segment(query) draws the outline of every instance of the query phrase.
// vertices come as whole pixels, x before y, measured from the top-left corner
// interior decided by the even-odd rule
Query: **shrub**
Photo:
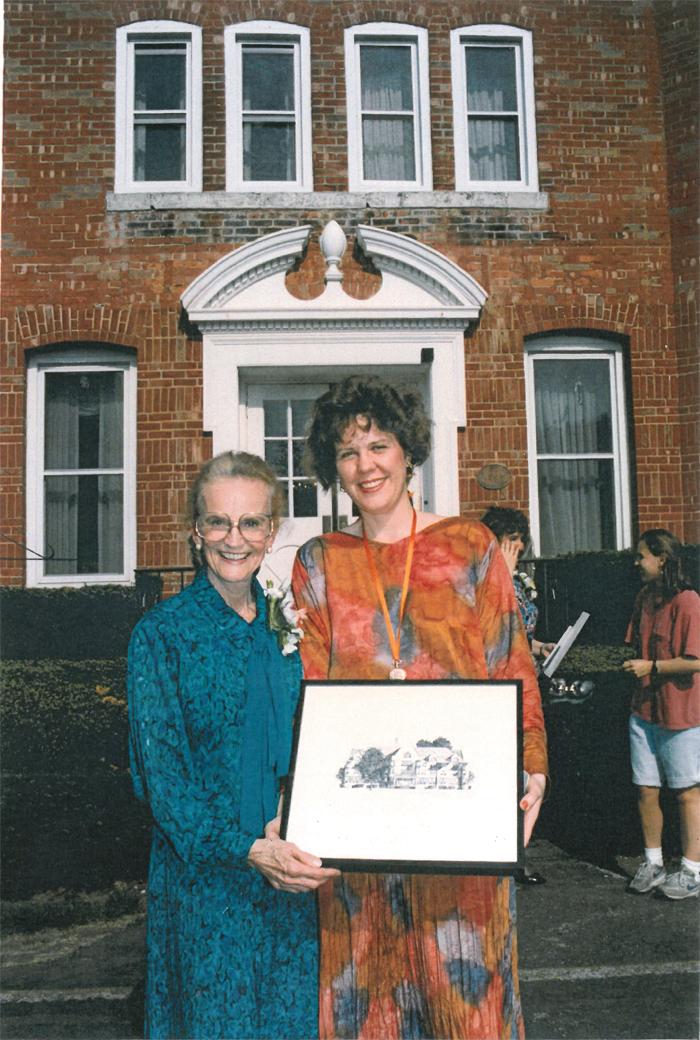
[[[49,659],[70,660],[114,658],[124,656],[133,627],[142,615],[155,601],[157,591],[153,583],[140,580],[138,586],[100,585],[77,588],[26,588],[10,586],[0,587],[0,623],[2,630],[2,656],[4,660],[38,660]]]
[[[2,824],[4,841],[2,895],[5,899],[26,899],[38,892],[63,888],[75,891],[109,888],[115,881],[141,880],[146,877],[150,830],[149,812],[133,796],[128,758],[128,721],[125,686],[126,660],[112,661],[67,661],[5,662],[2,667],[4,693],[0,713],[2,724]]]

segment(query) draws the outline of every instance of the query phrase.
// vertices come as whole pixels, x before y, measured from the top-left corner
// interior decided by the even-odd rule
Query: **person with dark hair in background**
[[[318,945],[314,889],[339,872],[322,868],[321,861],[279,838],[279,785],[288,770],[292,739],[292,721],[300,690],[301,670],[296,622],[267,596],[255,576],[275,537],[283,497],[275,475],[262,459],[246,453],[225,452],[204,464],[193,484],[188,501],[187,527],[196,576],[190,587],[153,608],[136,626],[130,643],[128,674],[132,773],[136,795],[150,806],[154,827],[148,888],[146,1034],[149,1038],[200,1040],[243,1038],[310,1038],[318,1035]]]
[[[636,646],[639,656],[624,663],[623,668],[638,679],[631,707],[630,732],[633,779],[638,789],[638,804],[645,843],[645,857],[627,890],[641,895],[655,889],[674,901],[700,895],[700,598],[683,575],[681,541],[666,529],[649,529],[642,534],[638,543],[636,563],[642,573],[643,587],[636,601],[626,640]],[[675,791],[679,807],[683,855],[680,870],[667,877],[662,854],[663,816],[658,795],[664,781]]]
[[[492,505],[480,519],[496,536],[512,577],[523,624],[535,659],[546,658],[554,648],[555,643],[544,643],[535,639],[534,634],[537,625],[538,611],[534,601],[536,594],[534,583],[526,573],[517,572],[517,564],[529,541],[529,524],[526,515],[520,510]]]
[[[308,470],[327,489],[338,480],[358,509],[361,517],[345,529],[310,540],[298,552],[292,579],[297,606],[306,611],[301,649],[306,679],[419,681],[425,679],[523,679],[523,765],[530,775],[523,800],[525,841],[529,839],[546,786],[547,756],[539,690],[511,579],[493,535],[484,525],[415,510],[408,486],[415,466],[424,463],[430,450],[430,424],[417,390],[391,386],[370,377],[349,377],[316,401],[307,438]],[[319,889],[320,933],[320,1036],[327,1038],[501,1038],[523,1036],[517,972],[514,889],[509,877],[372,874],[352,872]]]
[[[526,573],[517,571],[517,564],[529,541],[529,523],[524,513],[517,509],[491,505],[480,521],[491,530],[497,539],[512,578],[523,625],[530,644],[530,648],[537,668],[537,659],[547,657],[556,644],[552,643],[544,643],[534,638],[538,615],[538,611],[534,601],[536,596],[536,589],[533,581]],[[526,869],[520,874],[515,876],[516,883],[523,885],[533,885],[546,883],[546,878],[538,872]]]

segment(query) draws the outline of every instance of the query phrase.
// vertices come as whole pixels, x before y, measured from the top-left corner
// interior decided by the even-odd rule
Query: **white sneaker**
[[[654,888],[661,885],[666,882],[667,876],[664,866],[654,865],[645,859],[639,867],[634,877],[627,886],[627,891],[639,894],[646,894]]]
[[[700,893],[700,878],[696,878],[693,873],[683,866],[681,870],[671,875],[660,885],[659,890],[668,898],[677,900],[695,896],[697,897]]]

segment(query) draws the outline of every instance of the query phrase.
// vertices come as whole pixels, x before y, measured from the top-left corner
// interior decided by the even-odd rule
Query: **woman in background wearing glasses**
[[[321,860],[280,839],[277,812],[280,779],[288,772],[293,720],[302,671],[296,644],[270,623],[270,603],[255,576],[274,540],[282,497],[274,472],[256,455],[226,452],[205,463],[190,489],[187,520],[196,575],[193,584],[149,612],[135,628],[129,650],[129,701],[131,732],[131,766],[136,795],[150,806],[154,822],[148,898],[148,963],[146,997],[146,1036],[153,1038],[306,1038],[318,1036],[317,940],[314,889],[339,872],[322,868]]]

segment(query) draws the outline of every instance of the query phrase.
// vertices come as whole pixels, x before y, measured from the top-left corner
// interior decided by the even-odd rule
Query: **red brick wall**
[[[695,4],[549,0],[545,3],[337,0],[321,3],[196,0],[54,0],[50,3],[7,0],[5,12],[3,367],[10,391],[3,397],[3,460],[6,464],[3,532],[23,540],[24,349],[72,340],[89,340],[136,347],[139,355],[139,565],[173,565],[187,560],[178,519],[188,480],[211,448],[201,429],[201,346],[178,331],[179,295],[196,276],[236,246],[281,228],[309,222],[319,231],[333,215],[350,235],[360,221],[407,233],[448,255],[474,276],[490,294],[479,329],[466,343],[468,425],[459,449],[463,511],[476,516],[493,500],[528,508],[522,336],[554,329],[612,330],[629,338],[640,525],[669,525],[687,538],[697,537],[697,477],[687,476],[696,460],[696,255],[687,215],[696,206],[697,154],[686,145],[692,119],[689,98],[697,92]],[[165,212],[107,213],[104,199],[114,179],[114,43],[116,27],[134,20],[172,18],[202,25],[204,57],[204,188],[225,189],[223,26],[235,20],[269,18],[311,27],[315,190],[347,190],[343,28],[373,20],[404,21],[429,29],[433,159],[436,191],[454,189],[449,30],[473,22],[506,22],[533,30],[540,188],[549,193],[549,211],[417,210]],[[289,287],[302,298],[320,291],[320,264],[315,244]],[[477,470],[491,461],[509,465],[515,478],[504,492],[486,493],[475,481]],[[373,281],[347,257],[348,289],[363,295]],[[5,560],[3,581],[22,582],[22,565]]]

